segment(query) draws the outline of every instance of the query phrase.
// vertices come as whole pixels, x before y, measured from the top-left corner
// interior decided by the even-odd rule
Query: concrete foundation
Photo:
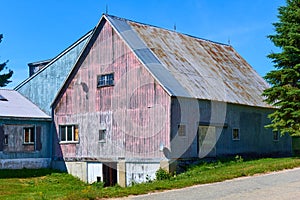
[[[25,168],[29,169],[48,168],[50,168],[51,164],[51,158],[25,158],[23,159],[1,159],[0,162],[0,169],[21,169]]]

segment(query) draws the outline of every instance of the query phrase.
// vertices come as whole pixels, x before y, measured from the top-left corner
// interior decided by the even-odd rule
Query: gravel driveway
[[[124,198],[119,199],[126,200],[164,200],[185,199],[214,200],[212,199],[233,200],[237,199],[250,200],[257,199],[261,200],[265,199],[277,200],[281,200],[300,199],[300,168],[296,168],[294,169],[288,170],[261,175],[255,175],[257,176],[239,178],[227,181],[216,183],[211,184],[199,185],[182,189],[178,189],[164,192],[153,193],[145,195],[135,196]]]

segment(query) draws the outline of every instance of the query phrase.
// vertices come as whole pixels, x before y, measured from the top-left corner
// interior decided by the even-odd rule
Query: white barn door
[[[87,171],[88,179],[88,183],[94,183],[92,182],[102,181],[103,183],[103,176],[102,167],[102,163],[87,163]]]

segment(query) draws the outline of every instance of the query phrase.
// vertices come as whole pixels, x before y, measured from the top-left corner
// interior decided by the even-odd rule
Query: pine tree
[[[278,13],[279,22],[273,23],[276,33],[273,35],[269,35],[268,38],[273,42],[276,47],[279,47],[281,52],[277,53],[272,53],[267,56],[273,60],[275,70],[270,71],[265,77],[266,81],[271,84],[270,88],[265,90],[263,94],[266,98],[266,102],[276,107],[276,110],[268,116],[273,122],[265,127],[271,128],[275,131],[280,131],[281,134],[289,134],[292,136],[300,136],[300,0],[286,0],[286,6],[278,7],[279,15]]]
[[[13,73],[12,69],[11,71],[10,69],[8,73],[0,74],[0,87],[4,87],[9,83],[12,81],[8,80],[12,77]],[[0,63],[0,72],[5,69],[7,69],[6,65],[8,61],[7,61],[3,63]],[[4,35],[0,34],[0,43],[1,43],[3,36]]]

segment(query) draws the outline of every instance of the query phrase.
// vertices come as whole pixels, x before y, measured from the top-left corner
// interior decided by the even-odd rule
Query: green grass
[[[131,187],[123,188],[117,186],[113,187],[103,188],[101,184],[94,184],[90,185],[82,182],[76,178],[68,174],[48,169],[30,170],[26,169],[20,170],[0,170],[0,199],[86,199],[91,199],[127,196],[177,188],[181,188],[197,184],[217,182],[244,176],[250,176],[257,174],[264,173],[297,167],[300,167],[300,158],[268,158],[252,160],[244,160],[237,156],[234,160],[223,160],[207,163],[204,162],[197,165],[192,166],[185,172],[172,177],[168,180],[153,181],[149,183],[137,184]]]

